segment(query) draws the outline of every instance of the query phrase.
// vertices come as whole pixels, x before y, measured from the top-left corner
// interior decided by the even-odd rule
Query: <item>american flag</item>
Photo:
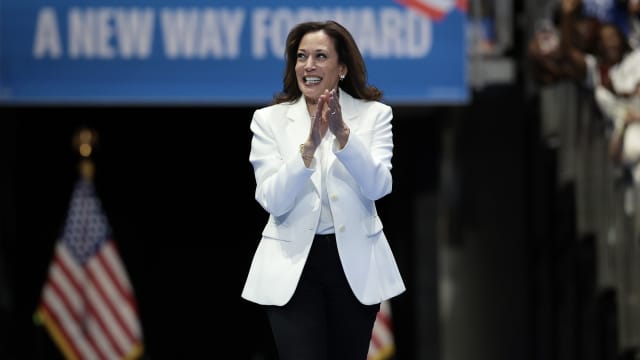
[[[367,360],[382,360],[391,359],[395,354],[395,342],[392,329],[391,310],[389,300],[382,302],[374,324]]]
[[[56,243],[54,257],[49,267],[48,276],[42,291],[40,302],[36,311],[36,318],[42,322],[58,347],[67,359],[104,359],[108,360],[123,359],[136,359],[142,356],[143,350],[142,334],[136,302],[131,284],[112,237],[110,227],[95,191],[94,183],[82,177],[75,185],[66,219],[61,236]]]

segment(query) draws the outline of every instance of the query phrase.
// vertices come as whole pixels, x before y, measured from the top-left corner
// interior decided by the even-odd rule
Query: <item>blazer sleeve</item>
[[[393,142],[391,121],[393,117],[392,107],[378,102],[372,102],[369,109],[362,116],[372,118],[364,120],[365,127],[360,126],[356,132],[352,133],[346,146],[341,151],[335,151],[335,154],[359,185],[362,195],[371,200],[377,200],[392,192],[392,176],[391,172],[392,166],[391,161],[393,153]]]
[[[284,117],[273,107],[255,110],[250,127],[253,134],[249,159],[253,167],[256,182],[255,199],[270,215],[279,216],[285,214],[293,208],[296,202],[297,195],[309,184],[309,179],[313,173],[313,170],[306,168],[300,156],[292,156],[299,153],[295,151],[284,152],[283,147],[292,147],[283,137],[283,129],[273,129],[278,119]]]

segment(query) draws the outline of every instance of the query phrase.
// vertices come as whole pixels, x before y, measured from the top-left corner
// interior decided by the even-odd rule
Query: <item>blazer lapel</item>
[[[339,100],[342,113],[343,119],[347,125],[351,128],[356,125],[353,120],[357,116],[355,99],[347,93],[341,89],[340,90]]]

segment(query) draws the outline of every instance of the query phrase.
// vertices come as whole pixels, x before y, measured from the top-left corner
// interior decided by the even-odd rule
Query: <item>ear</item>
[[[348,72],[346,65],[341,65],[341,68],[339,72],[340,76],[340,80],[343,80],[346,76]]]

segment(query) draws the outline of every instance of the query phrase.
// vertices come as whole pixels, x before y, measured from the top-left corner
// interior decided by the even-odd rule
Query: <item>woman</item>
[[[282,92],[276,95],[273,104],[255,111],[250,126],[253,134],[249,159],[253,167],[256,181],[255,199],[270,214],[254,256],[242,294],[243,298],[265,306],[279,355],[281,360],[334,359],[366,359],[373,326],[381,302],[403,292],[405,287],[376,210],[375,202],[392,191],[392,109],[379,101],[383,95],[380,90],[368,84],[365,63],[351,34],[341,25],[333,21],[300,23],[289,32],[286,44],[286,61]]]

